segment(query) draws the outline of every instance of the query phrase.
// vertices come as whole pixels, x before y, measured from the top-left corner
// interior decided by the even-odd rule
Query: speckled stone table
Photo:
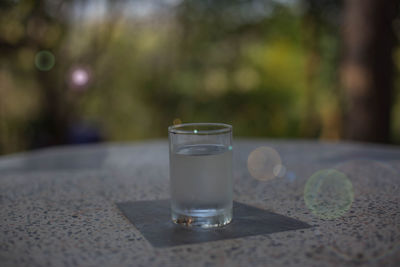
[[[313,227],[305,229],[187,245],[162,248],[154,248],[117,207],[115,203],[131,201],[165,199],[169,197],[168,172],[168,148],[166,139],[148,142],[53,148],[32,152],[0,157],[0,266],[230,266],[336,266],[340,265],[400,266],[400,147],[347,143],[324,143],[311,141],[236,140],[234,148],[234,197],[237,201],[303,221]],[[334,218],[328,219],[309,209],[304,200],[304,191],[306,183],[315,172],[332,168],[344,174],[351,183],[354,200],[345,212]],[[273,147],[279,154],[283,164],[279,177],[262,181],[253,178],[248,171],[247,162],[249,154],[260,146]]]

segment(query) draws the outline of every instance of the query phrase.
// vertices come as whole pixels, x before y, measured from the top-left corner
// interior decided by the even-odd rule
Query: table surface
[[[268,140],[243,140],[234,142],[234,200],[297,219],[312,225],[309,229],[299,230],[166,248],[154,248],[122,214],[114,203],[128,201],[165,199],[169,197],[168,145],[166,140],[160,140],[123,144],[107,144],[53,148],[13,155],[0,157],[0,266],[62,266],[66,265],[105,266],[163,266],[167,265],[186,266],[262,266],[266,265],[281,266],[295,265],[306,266],[366,265],[371,266],[400,266],[400,195],[400,147],[352,143],[326,143],[314,141]],[[305,184],[315,172],[334,168],[345,175],[337,187],[327,187],[339,191],[344,179],[350,181],[354,200],[346,213],[335,212],[337,218],[325,218],[317,209],[313,212],[304,204]],[[263,181],[253,178],[248,171],[247,162],[250,152],[262,146],[271,147],[279,153],[284,168],[280,177]],[[347,207],[340,206],[334,207],[339,211]]]

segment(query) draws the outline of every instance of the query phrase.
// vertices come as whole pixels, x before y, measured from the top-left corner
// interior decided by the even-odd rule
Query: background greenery
[[[187,0],[177,1],[2,1],[0,16],[0,153],[7,153],[51,145],[79,143],[80,135],[98,135],[97,141],[121,141],[165,137],[168,125],[181,122],[225,122],[233,125],[235,136],[250,137],[339,139],[342,131],[343,99],[338,81],[340,54],[340,27],[341,1],[226,1]],[[400,130],[399,79],[396,75],[396,100],[393,109],[393,141],[400,142]],[[78,88],[71,85],[71,72],[82,68],[90,77],[88,84]],[[55,65],[47,71],[42,71],[37,67],[49,65],[48,59],[37,62],[39,51],[49,51],[55,56]],[[396,47],[394,58],[397,65],[397,74],[400,67],[400,48]]]

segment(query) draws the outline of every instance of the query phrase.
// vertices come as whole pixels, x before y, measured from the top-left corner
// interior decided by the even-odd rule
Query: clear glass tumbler
[[[232,204],[233,200],[232,177],[232,126],[226,124],[216,123],[188,123],[168,127],[169,133],[171,208],[171,214],[173,222],[187,226],[199,226],[205,228],[216,227],[226,225],[232,220]]]

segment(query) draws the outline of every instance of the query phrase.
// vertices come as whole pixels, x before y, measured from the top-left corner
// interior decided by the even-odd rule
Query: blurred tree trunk
[[[306,101],[304,116],[300,127],[301,135],[308,137],[315,137],[317,134],[320,127],[319,120],[319,115],[316,111],[316,102],[317,78],[320,66],[320,62],[321,56],[319,46],[318,44],[320,31],[320,24],[321,22],[318,16],[319,11],[314,0],[312,1],[308,0],[309,7],[304,15],[302,19],[302,27],[301,29],[303,37],[303,42],[304,46],[307,50],[306,57],[305,73],[306,77],[306,89],[305,93]]]
[[[390,121],[393,72],[394,67],[392,57],[392,53],[395,41],[392,23],[395,17],[398,6],[398,0],[345,0],[343,32],[343,60],[341,68],[341,81],[346,98],[345,130],[344,135],[346,139],[370,142],[390,142]]]

